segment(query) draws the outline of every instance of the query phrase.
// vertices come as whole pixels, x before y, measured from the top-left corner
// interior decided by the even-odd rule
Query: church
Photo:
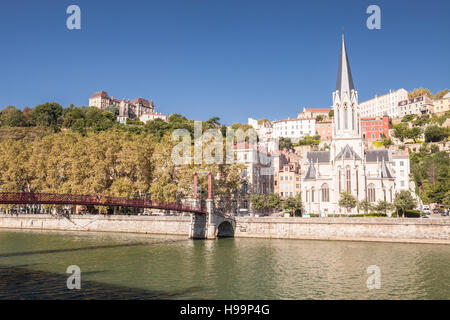
[[[357,207],[347,212],[346,208],[342,208],[338,205],[342,191],[350,193],[359,201],[366,199],[374,204],[381,200],[393,202],[395,195],[400,189],[396,184],[393,156],[389,150],[367,150],[361,135],[360,120],[360,110],[358,102],[358,94],[355,90],[343,35],[336,89],[332,95],[334,114],[333,123],[332,142],[328,151],[311,151],[305,152],[302,163],[303,173],[301,179],[301,185],[303,206],[306,213],[317,214],[354,214],[358,212]]]

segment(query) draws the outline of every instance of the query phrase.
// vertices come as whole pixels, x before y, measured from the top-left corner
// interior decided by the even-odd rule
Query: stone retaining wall
[[[450,244],[450,219],[446,218],[438,219],[420,219],[411,218],[407,219],[387,218],[272,218],[265,217],[253,218],[243,218],[237,217],[236,223],[235,237],[273,238],[280,239],[309,239],[332,240],[378,241],[401,242],[444,243]],[[120,232],[181,235],[189,236],[191,225],[191,218],[187,216],[163,216],[159,217],[151,216],[78,216],[72,215],[70,221],[66,218],[56,218],[50,215],[21,215],[17,216],[0,215],[0,228],[48,230]]]

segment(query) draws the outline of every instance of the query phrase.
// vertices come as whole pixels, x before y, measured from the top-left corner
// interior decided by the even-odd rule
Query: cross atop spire
[[[344,32],[342,29],[342,46],[340,58],[338,74],[336,86],[336,90],[339,90],[339,96],[342,92],[347,91],[349,95],[354,88],[350,66],[348,60],[344,39]]]

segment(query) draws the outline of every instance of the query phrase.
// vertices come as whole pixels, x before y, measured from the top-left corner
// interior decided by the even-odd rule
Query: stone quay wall
[[[81,231],[116,232],[158,234],[183,235],[189,235],[191,224],[191,220],[190,216],[123,216],[85,215],[71,215],[70,220],[64,217],[57,217],[49,215],[35,215],[21,215],[17,216],[5,215],[0,215],[0,228],[46,230]]]
[[[236,217],[235,237],[286,239],[343,240],[366,241],[401,242],[434,243],[450,244],[450,218],[431,219],[409,218],[327,218],[274,218],[266,217],[250,218]],[[21,215],[17,216],[5,215],[0,215],[0,229],[20,229],[111,232],[120,232],[177,235],[189,236],[191,228],[191,217],[187,216],[123,216],[73,215],[68,219],[63,217],[57,218],[50,215]]]
[[[406,242],[435,243],[446,243],[450,244],[450,219],[446,218],[433,219],[409,218],[348,218],[344,217],[332,218],[263,218],[237,218],[237,226],[235,232],[235,237],[253,237],[286,239],[342,240],[371,241]]]

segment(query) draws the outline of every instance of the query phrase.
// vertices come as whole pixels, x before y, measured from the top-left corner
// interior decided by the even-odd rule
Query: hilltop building
[[[148,113],[155,113],[155,107],[153,101],[149,101],[145,99],[141,98],[137,98],[133,100],[126,100],[124,99],[120,100],[113,97],[109,97],[106,91],[100,91],[95,93],[90,97],[89,102],[89,106],[93,106],[99,108],[103,110],[111,106],[117,107],[119,111],[118,118],[122,120],[127,118],[132,119],[140,118],[143,114]]]
[[[373,203],[383,200],[390,202],[394,201],[395,193],[400,190],[396,182],[397,178],[392,155],[388,150],[365,150],[361,132],[360,109],[358,102],[358,94],[354,86],[343,35],[342,44],[336,88],[332,95],[334,112],[333,127],[333,135],[330,151],[312,151],[306,152],[301,165],[303,173],[301,181],[302,199],[306,212],[323,214],[330,213],[342,214],[357,213],[358,209],[354,208],[349,211],[339,206],[340,194],[347,191],[360,201],[366,199]],[[403,161],[410,161],[406,157]]]
[[[426,95],[418,97],[404,100],[398,103],[398,109],[397,116],[401,118],[406,115],[413,114],[418,115],[429,114],[434,112],[433,100]]]
[[[331,110],[331,108],[304,108],[302,112],[298,114],[298,118],[312,118],[316,119],[317,116],[323,116],[324,119],[327,119],[329,117],[329,113]]]
[[[449,92],[441,99],[439,99],[433,100],[434,109],[434,113],[438,114],[438,115],[446,112],[450,110],[450,92]]]

